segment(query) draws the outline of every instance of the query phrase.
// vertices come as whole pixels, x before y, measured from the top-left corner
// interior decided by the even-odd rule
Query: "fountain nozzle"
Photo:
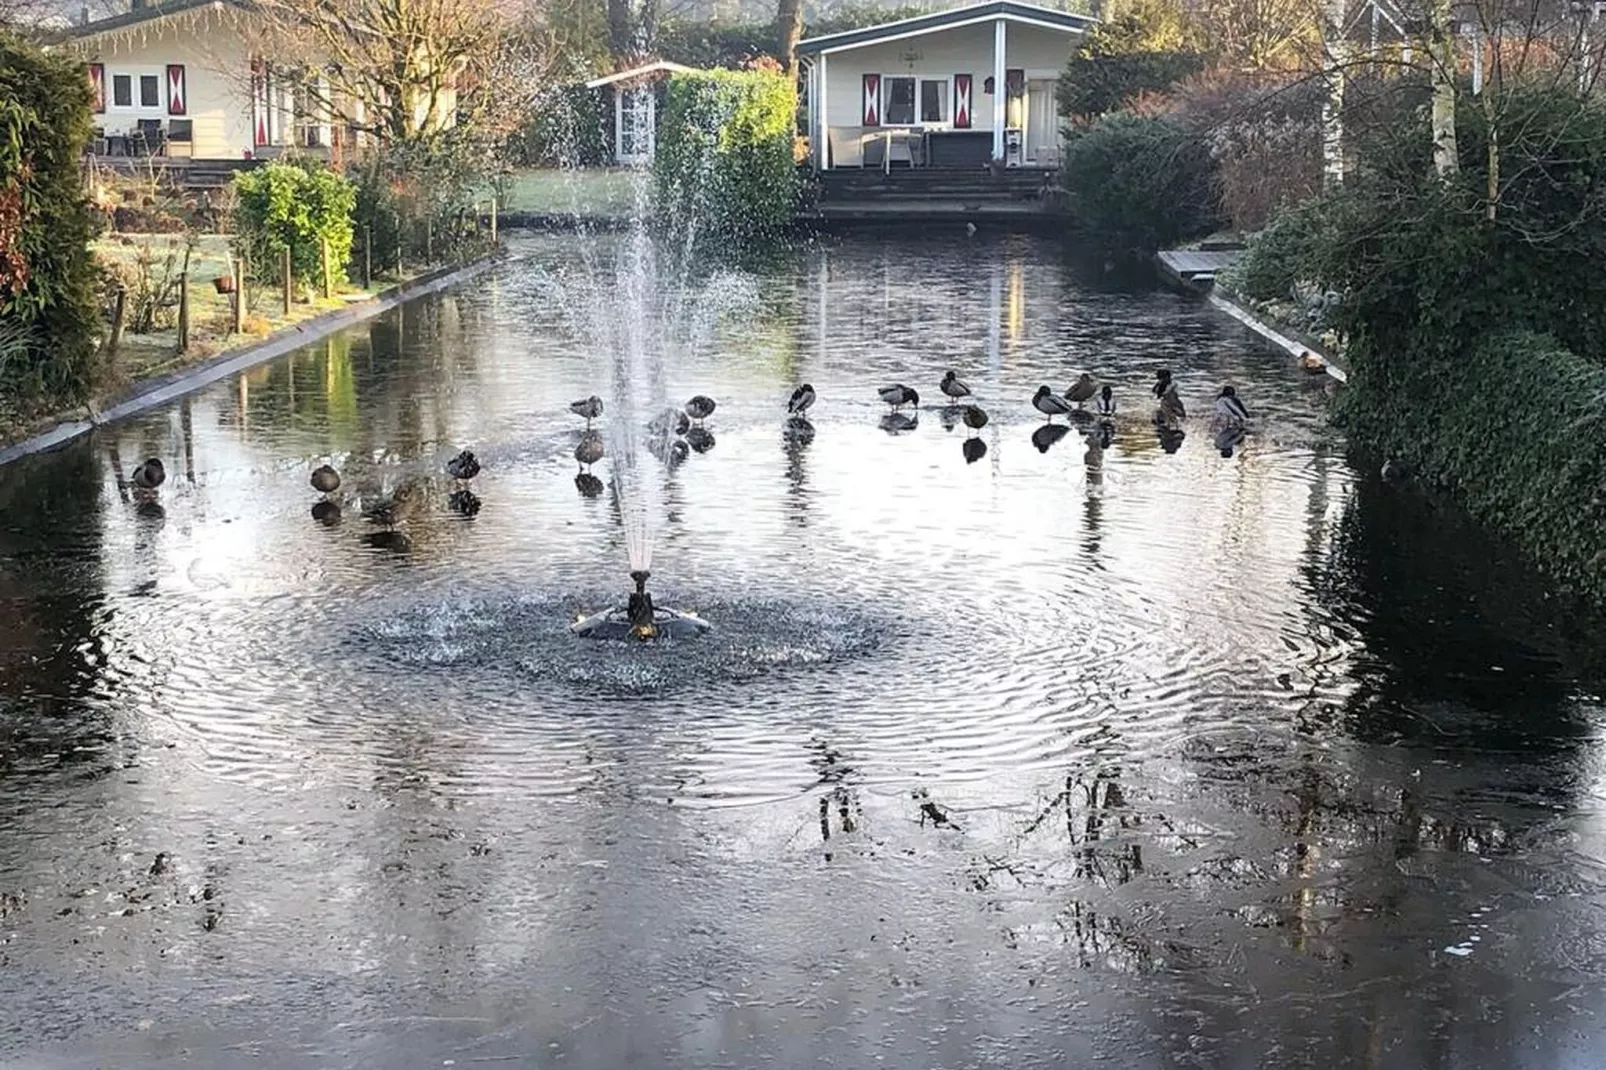
[[[636,593],[644,595],[647,581],[650,577],[650,571],[644,570],[632,570],[629,575],[636,585]]]
[[[629,596],[627,613],[631,628],[631,634],[639,640],[646,641],[656,637],[658,630],[656,624],[656,612],[650,595],[646,590],[646,584],[651,572],[644,570],[633,570],[630,575],[636,586],[635,592]]]

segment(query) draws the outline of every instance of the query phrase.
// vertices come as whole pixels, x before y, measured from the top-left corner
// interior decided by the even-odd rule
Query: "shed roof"
[[[1082,34],[1100,21],[1092,16],[1075,14],[1014,0],[990,0],[985,2],[862,28],[803,40],[797,47],[801,54],[830,53],[999,19],[1074,34]]]
[[[692,73],[693,68],[669,61],[660,60],[609,75],[593,79],[585,83],[585,88],[594,89],[621,82],[646,77],[660,73]]]
[[[249,0],[168,0],[120,13],[111,17],[65,28],[57,35],[58,40],[82,39],[128,28],[174,15],[209,8],[221,10],[227,6],[249,11],[253,6]]]

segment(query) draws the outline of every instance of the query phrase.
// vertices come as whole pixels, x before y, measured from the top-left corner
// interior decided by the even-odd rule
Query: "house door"
[[[615,94],[617,143],[616,157],[619,164],[627,166],[640,166],[650,163],[653,157],[655,138],[655,114],[656,102],[654,90],[650,87],[622,89]]]
[[[1058,165],[1059,121],[1056,104],[1056,82],[1052,80],[1029,80],[1027,90],[1027,123],[1025,137],[1025,159],[1040,165]]]

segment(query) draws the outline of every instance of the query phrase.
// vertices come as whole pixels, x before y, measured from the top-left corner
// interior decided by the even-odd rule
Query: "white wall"
[[[986,79],[993,76],[994,23],[988,22],[825,55],[827,78],[827,120],[830,126],[857,127],[862,124],[862,76],[866,73],[946,79],[948,83],[948,110],[952,114],[952,77],[959,72],[973,75],[971,106],[973,130],[992,130],[993,98],[982,91]],[[1027,79],[1057,78],[1064,68],[1078,36],[1018,23],[1007,23],[1006,69],[1025,69]]]
[[[251,51],[239,21],[221,17],[190,20],[181,16],[158,20],[118,33],[84,40],[76,48],[86,61],[104,64],[106,110],[92,118],[110,134],[130,133],[139,119],[187,118],[193,122],[193,156],[204,158],[241,158],[254,147],[249,80]],[[186,115],[169,117],[165,66],[175,63],[186,66]],[[139,107],[138,74],[154,73],[160,76],[160,99],[157,108]],[[132,74],[132,108],[117,108],[114,103],[114,75]]]

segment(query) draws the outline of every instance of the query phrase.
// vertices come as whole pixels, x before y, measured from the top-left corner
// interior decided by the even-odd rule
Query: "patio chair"
[[[161,120],[139,119],[137,123],[137,129],[134,136],[135,154],[143,156],[154,156],[162,154],[165,147],[165,137]]]

